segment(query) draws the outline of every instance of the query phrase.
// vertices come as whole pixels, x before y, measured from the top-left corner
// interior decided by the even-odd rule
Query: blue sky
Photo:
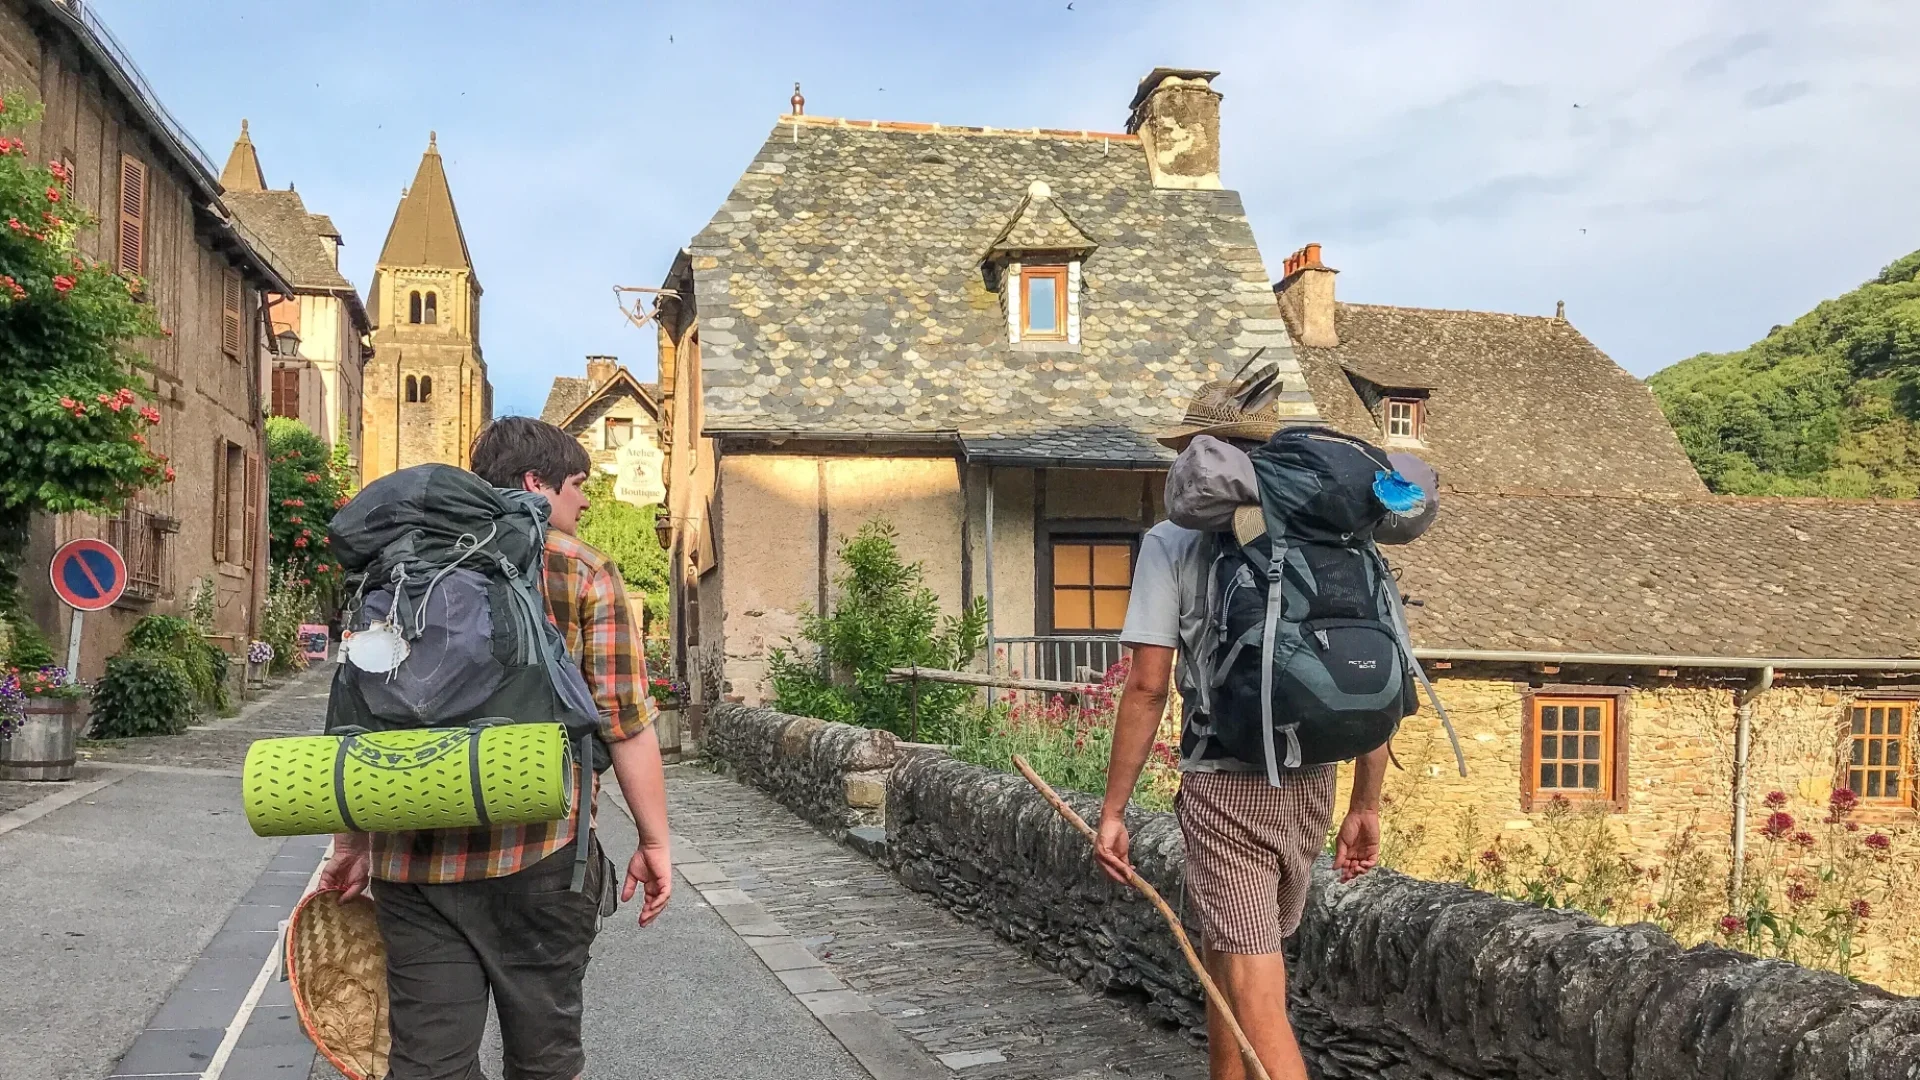
[[[1633,373],[1645,375],[1695,352],[1739,348],[1920,245],[1920,142],[1910,137],[1920,100],[1920,6],[1904,0],[1515,1],[1444,5],[1393,0],[1342,3],[1061,1],[700,3],[308,0],[88,0],[124,42],[168,106],[220,164],[247,116],[270,185],[296,184],[311,210],[330,214],[346,235],[343,268],[364,289],[401,191],[435,129],[485,292],[484,344],[501,412],[537,412],[554,374],[580,374],[586,353],[618,354],[646,379],[653,370],[653,340],[618,315],[612,285],[657,285],[675,251],[703,226],[768,133],[798,79],[817,115],[1014,126],[1119,129],[1137,79],[1156,65],[1221,69],[1224,181],[1242,192],[1271,272],[1300,243],[1321,241],[1344,300],[1547,314],[1564,298],[1572,321]]]

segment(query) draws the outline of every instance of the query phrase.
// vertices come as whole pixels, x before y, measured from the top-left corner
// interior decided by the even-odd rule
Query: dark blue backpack
[[[1448,731],[1462,776],[1466,766],[1450,721],[1412,652],[1397,582],[1374,542],[1374,529],[1392,512],[1380,495],[1403,485],[1383,450],[1325,427],[1294,427],[1282,431],[1251,453],[1266,531],[1243,545],[1230,533],[1217,537],[1209,584],[1214,654],[1206,665],[1206,708],[1213,735],[1227,753],[1242,761],[1265,764],[1270,781],[1278,785],[1280,770],[1353,759],[1389,742],[1402,719],[1417,710],[1416,679],[1425,688]]]

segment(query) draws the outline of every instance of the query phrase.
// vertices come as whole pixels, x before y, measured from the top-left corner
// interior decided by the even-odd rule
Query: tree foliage
[[[148,430],[163,419],[157,407],[146,402],[145,361],[135,344],[164,334],[151,305],[137,301],[143,286],[80,254],[75,237],[98,223],[69,199],[69,178],[63,165],[33,163],[19,137],[0,135],[0,613],[9,612],[27,520],[36,512],[115,512],[140,488],[172,480],[172,467],[148,446]],[[0,95],[0,129],[17,131],[39,119],[41,109],[16,91]]]
[[[1697,355],[1651,377],[1650,384],[1698,471],[1713,490],[1733,494],[1914,498],[1920,488],[1920,251],[1893,262],[1872,280],[1838,298],[1824,302],[1789,326],[1775,328],[1766,338],[1739,352]]]
[[[270,539],[270,562],[292,581],[309,585],[320,596],[329,596],[340,580],[341,568],[328,549],[327,529],[334,512],[345,500],[345,482],[335,468],[330,451],[322,439],[299,421],[275,416],[267,420],[268,484]]]
[[[884,681],[891,668],[912,666],[962,671],[985,644],[985,601],[976,599],[957,616],[941,616],[937,595],[925,585],[922,564],[903,562],[891,524],[875,519],[841,542],[838,559],[845,570],[834,580],[840,598],[830,613],[804,611],[801,634],[805,647],[790,641],[769,656],[776,705],[781,711],[910,734],[915,707],[909,687]],[[918,691],[919,734],[941,737],[947,736],[974,688],[923,683]]]
[[[611,558],[619,567],[627,588],[644,592],[646,609],[654,627],[664,631],[668,614],[668,555],[660,546],[655,530],[657,506],[639,507],[615,498],[612,477],[597,473],[586,485],[591,507],[580,516],[577,529],[579,539]]]

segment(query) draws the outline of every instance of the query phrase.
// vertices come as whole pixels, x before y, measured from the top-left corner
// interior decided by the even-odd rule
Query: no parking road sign
[[[97,611],[110,607],[122,596],[127,584],[127,570],[122,557],[113,546],[99,539],[76,539],[62,546],[53,557],[50,571],[53,588],[61,600],[78,611]]]

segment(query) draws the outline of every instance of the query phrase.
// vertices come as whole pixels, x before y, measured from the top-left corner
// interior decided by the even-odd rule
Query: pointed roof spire
[[[398,208],[379,259],[380,264],[402,266],[422,266],[472,270],[472,264],[437,145],[437,133],[430,132],[430,141],[413,182],[407,189]]]
[[[247,120],[243,118],[240,133],[220,177],[221,187],[229,192],[266,190],[266,185],[253,143],[250,138]]]

